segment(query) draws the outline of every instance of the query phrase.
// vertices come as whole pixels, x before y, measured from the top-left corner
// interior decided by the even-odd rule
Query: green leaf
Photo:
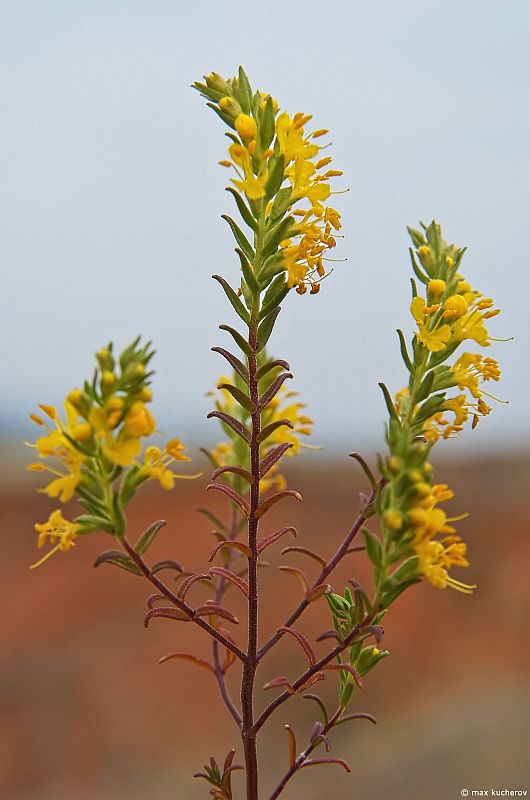
[[[263,320],[258,327],[257,338],[257,345],[256,352],[259,352],[265,348],[271,335],[278,316],[281,310],[280,306],[276,306]]]
[[[108,563],[115,566],[137,575],[141,576],[142,573],[138,566],[127,556],[119,551],[106,551],[98,556],[95,561],[93,566],[96,567],[104,563]]]
[[[276,196],[268,219],[273,222],[283,216],[289,206],[292,195],[292,187],[286,187],[279,190]]]
[[[248,240],[232,218],[227,215],[221,215],[221,218],[225,220],[229,225],[238,245],[250,261],[253,261],[255,257],[254,251]]]
[[[295,232],[296,228],[295,222],[293,216],[287,216],[276,224],[265,236],[262,257],[264,259],[268,256],[276,252],[281,241],[288,239],[293,232]]]
[[[401,354],[404,362],[408,370],[412,375],[414,368],[412,362],[408,353],[407,346],[404,334],[402,330],[398,329],[397,331],[399,339],[400,345]]]
[[[245,223],[254,231],[257,231],[257,224],[243,197],[233,187],[227,187],[226,189],[234,198],[240,214]]]
[[[275,161],[265,186],[265,191],[267,200],[270,200],[279,190],[285,178],[285,159],[283,155],[280,155]]]
[[[391,605],[406,589],[415,584],[421,582],[421,578],[416,578],[405,582],[394,588],[390,590],[384,594],[381,602],[383,606],[387,607]]]
[[[253,94],[251,86],[247,76],[242,66],[240,66],[238,76],[239,74],[238,91],[237,93],[239,101],[244,113],[249,114],[251,110]]]
[[[109,533],[114,533],[114,523],[107,517],[94,514],[85,514],[76,517],[75,522],[83,526],[83,533],[98,531],[102,530]]]
[[[258,283],[252,267],[242,250],[236,247],[236,252],[239,257],[244,280],[247,285],[252,292],[256,293],[260,291],[260,287]]]
[[[434,371],[430,370],[427,374],[422,381],[415,395],[414,399],[418,402],[425,400],[429,395],[431,393],[434,381],[435,375]]]
[[[416,276],[423,284],[427,285],[430,279],[429,276],[425,275],[417,263],[415,258],[414,251],[409,247],[409,251],[413,269]]]
[[[239,332],[230,326],[222,324],[219,328],[228,332],[233,338],[236,343],[244,353],[248,356],[254,355],[254,351],[250,345]]]
[[[236,312],[243,321],[248,325],[250,320],[250,315],[237,295],[228,282],[222,277],[218,275],[212,275],[213,279],[217,281],[222,287],[229,301]]]
[[[259,128],[259,138],[261,147],[263,151],[268,149],[274,137],[275,131],[275,118],[273,104],[271,96],[269,96],[266,101],[264,110],[261,114],[261,118]]]
[[[440,393],[432,396],[425,401],[413,418],[414,425],[419,424],[423,422],[434,414],[438,412],[441,408],[445,399],[445,394]]]
[[[363,527],[362,531],[365,542],[367,554],[370,560],[376,567],[380,568],[383,560],[383,551],[381,543],[378,537],[374,533]]]
[[[379,385],[383,393],[388,412],[391,418],[399,422],[399,419],[395,407],[388,389],[384,383],[380,382]]]
[[[231,128],[235,129],[234,121],[232,117],[226,113],[217,105],[213,103],[207,103],[207,106],[213,110],[220,118],[223,122]]]
[[[135,546],[135,550],[139,555],[143,555],[147,551],[159,532],[167,523],[163,519],[155,522],[150,526],[146,530],[139,538]]]
[[[230,393],[238,403],[252,415],[256,413],[256,407],[249,397],[237,387],[227,383],[222,383],[217,386],[218,389],[224,389]]]

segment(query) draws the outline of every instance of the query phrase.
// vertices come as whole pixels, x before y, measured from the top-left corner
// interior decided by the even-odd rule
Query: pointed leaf
[[[322,667],[323,670],[328,671],[345,671],[352,675],[355,683],[359,688],[363,688],[362,680],[358,672],[352,665],[344,663],[331,663],[333,664],[328,664]]]
[[[261,518],[266,513],[278,502],[291,496],[299,502],[302,502],[302,497],[299,492],[292,490],[284,490],[269,497],[260,504],[255,514],[256,518]]]
[[[161,664],[173,659],[179,659],[187,661],[212,673],[215,674],[215,670],[210,663],[203,659],[194,655],[180,652],[172,653],[160,658],[158,663]]]
[[[319,584],[312,588],[306,593],[306,597],[305,599],[309,602],[314,602],[319,599],[323,596],[329,594],[332,590],[332,586],[329,584]]]
[[[280,154],[276,159],[274,165],[271,170],[267,181],[265,185],[265,193],[267,200],[269,200],[275,195],[276,195],[285,179],[285,160],[284,156]]]
[[[326,707],[325,707],[324,703],[320,697],[314,694],[309,693],[303,695],[303,699],[308,699],[312,700],[317,703],[321,711],[324,723],[326,726],[329,722],[329,718]]]
[[[309,661],[311,667],[316,664],[316,656],[310,643],[306,637],[300,632],[293,628],[285,626],[278,627],[278,632],[288,633],[296,639],[304,651]]]
[[[255,354],[253,350],[249,344],[239,332],[230,326],[223,324],[219,325],[219,329],[228,332],[233,338],[236,343],[243,352],[248,356]]]
[[[276,360],[272,360],[267,362],[258,369],[255,376],[258,381],[266,375],[270,370],[278,367],[282,367],[289,372],[290,368],[288,362],[280,359]]]
[[[260,443],[264,441],[273,433],[279,428],[284,426],[293,429],[294,427],[294,423],[287,419],[282,419],[271,423],[263,428],[259,434],[258,439]]]
[[[136,552],[140,555],[144,554],[154,540],[158,533],[167,523],[163,520],[159,520],[147,528],[145,532],[141,535],[136,544],[135,547]]]
[[[216,480],[221,474],[228,473],[232,473],[238,475],[244,479],[250,485],[254,485],[254,478],[250,472],[242,467],[228,465],[219,467],[212,473],[212,480]]]
[[[209,569],[212,574],[219,575],[229,581],[240,589],[247,598],[249,595],[249,586],[247,582],[242,578],[224,567],[219,567],[215,566]]]
[[[323,569],[327,564],[326,559],[321,556],[308,548],[296,546],[291,546],[284,548],[281,552],[282,555],[291,552],[298,552],[307,555],[315,560],[320,564]]]
[[[172,607],[157,607],[148,611],[144,618],[144,626],[147,628],[152,618],[157,617],[170,619],[183,622],[190,622],[191,620],[190,616],[176,608]]]
[[[236,312],[245,323],[248,324],[250,319],[249,313],[235,292],[227,281],[219,275],[212,275],[213,279],[217,281],[222,287],[229,301]]]
[[[231,428],[236,433],[249,445],[251,441],[251,433],[241,422],[230,415],[217,410],[210,412],[207,416],[208,419],[215,418],[219,419]]]
[[[339,725],[349,721],[360,719],[365,719],[373,723],[373,724],[377,724],[377,719],[370,714],[365,712],[359,712],[350,714],[341,718],[335,725]]]
[[[211,350],[218,353],[224,357],[245,382],[248,384],[249,376],[248,371],[245,365],[234,355],[225,349],[218,347],[212,347]]]
[[[265,457],[261,460],[259,468],[260,472],[260,477],[264,477],[279,459],[283,456],[285,452],[293,446],[292,443],[283,443],[278,445],[268,452]]]
[[[254,251],[248,240],[232,218],[227,215],[221,215],[221,218],[225,220],[229,225],[238,245],[249,260],[249,261],[253,261],[255,257]]]
[[[224,608],[214,603],[210,603],[197,607],[194,614],[195,618],[207,616],[217,616],[227,620],[235,624],[239,624],[239,620],[235,614]]]
[[[250,514],[250,507],[248,502],[232,488],[224,484],[212,483],[206,487],[206,492],[214,490],[226,495],[229,499],[237,505],[245,515],[248,518]]]
[[[290,373],[286,372],[274,379],[259,399],[259,408],[262,412],[275,396],[281,387],[287,379],[290,379],[294,376]]]
[[[250,398],[239,388],[229,383],[222,383],[217,386],[218,389],[223,389],[229,392],[236,401],[252,415],[256,414],[256,407]]]
[[[291,683],[288,679],[283,676],[280,676],[268,682],[262,686],[263,690],[274,688],[284,687],[289,694],[294,694],[294,689]]]
[[[150,573],[152,576],[163,569],[172,569],[178,572],[183,572],[183,568],[179,563],[175,561],[170,559],[166,559],[155,563],[150,569]]]
[[[177,596],[180,600],[184,600],[187,592],[195,582],[202,580],[206,580],[211,581],[211,576],[207,573],[196,573],[198,574],[193,574],[185,578],[180,584],[177,592]]]
[[[241,542],[229,541],[222,541],[217,543],[213,548],[208,559],[209,562],[212,562],[216,555],[219,550],[226,547],[227,548],[234,549],[248,558],[252,557],[252,552],[249,547]]]
[[[273,330],[277,318],[281,310],[280,306],[276,306],[263,320],[258,327],[257,338],[257,345],[256,352],[260,352],[265,348]]]
[[[330,764],[335,764],[341,766],[349,773],[352,771],[350,766],[345,760],[335,757],[326,757],[328,758],[310,759],[303,762],[300,768],[310,767],[314,766]]]
[[[239,257],[244,280],[251,292],[257,293],[261,290],[251,265],[242,250],[236,248],[235,250]]]
[[[240,214],[244,221],[253,231],[257,231],[257,224],[251,212],[242,196],[232,187],[227,187],[226,191],[230,192],[234,198]]]
[[[292,533],[296,539],[297,534],[297,530],[293,527],[283,527],[261,540],[258,544],[257,550],[259,554],[269,546],[288,533]]]
[[[309,582],[304,572],[300,569],[296,567],[286,566],[282,565],[277,568],[282,571],[292,575],[298,579],[302,586],[305,595],[309,590]]]
[[[106,551],[98,556],[92,566],[96,567],[104,563],[108,563],[139,576],[143,574],[139,568],[130,558],[120,551]]]
[[[289,764],[292,769],[295,766],[297,758],[297,751],[296,738],[294,733],[291,727],[287,723],[283,726],[287,733],[288,739],[288,744]]]

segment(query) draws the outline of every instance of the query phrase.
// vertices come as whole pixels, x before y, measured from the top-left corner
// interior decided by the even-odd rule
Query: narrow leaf
[[[262,686],[262,689],[267,690],[267,689],[283,687],[285,688],[289,694],[294,694],[294,689],[290,681],[284,676],[280,676],[268,682]]]
[[[212,579],[209,573],[196,573],[198,574],[193,574],[185,578],[180,584],[177,592],[177,596],[180,600],[184,600],[187,592],[195,582],[202,580],[207,580],[211,581]]]
[[[296,639],[304,651],[309,661],[311,667],[316,664],[316,656],[310,643],[306,637],[301,633],[293,628],[285,626],[278,627],[278,632],[288,633]]]
[[[238,245],[249,260],[249,261],[253,261],[255,257],[254,251],[248,240],[232,218],[227,215],[221,215],[221,218],[225,220],[229,225]]]
[[[234,355],[225,349],[218,347],[212,347],[211,350],[218,353],[223,356],[246,383],[248,383],[249,377],[248,371],[245,365]]]
[[[269,546],[288,533],[292,533],[296,539],[297,534],[297,530],[293,527],[284,527],[274,532],[260,541],[257,548],[259,554]]]
[[[257,224],[242,196],[232,187],[227,187],[226,189],[234,198],[240,214],[244,221],[253,231],[257,231]]]
[[[210,573],[222,576],[224,578],[229,581],[240,589],[247,598],[249,595],[249,586],[247,582],[242,578],[229,570],[222,567],[213,566],[215,567],[210,568]]]
[[[235,550],[242,554],[248,558],[252,557],[252,552],[249,547],[241,542],[229,541],[222,541],[217,543],[216,543],[212,550],[208,559],[209,562],[212,562],[216,555],[219,550],[225,547]]]
[[[292,769],[295,766],[297,758],[297,751],[296,738],[294,733],[291,727],[287,723],[283,726],[287,733],[288,739],[288,744],[289,764]]]
[[[256,512],[256,518],[261,518],[266,513],[278,502],[291,496],[299,502],[302,502],[302,497],[299,492],[292,490],[284,490],[286,491],[279,492],[269,497],[263,502],[259,506]]]
[[[381,567],[383,556],[383,550],[381,542],[375,534],[364,527],[362,531],[364,537],[367,554],[372,563],[377,567]]]
[[[206,486],[206,491],[210,491],[214,490],[224,494],[233,502],[238,506],[248,519],[250,512],[250,507],[248,502],[232,488],[223,484],[213,483]]]
[[[297,552],[302,553],[314,559],[320,564],[322,568],[326,567],[326,559],[321,556],[308,548],[295,546],[291,546],[284,548],[281,552],[282,555],[286,554],[290,552]]]
[[[280,154],[276,159],[264,188],[267,200],[269,200],[275,195],[276,195],[285,179],[285,160],[284,156]]]
[[[273,433],[279,428],[285,426],[294,429],[294,423],[287,419],[282,419],[271,423],[263,428],[259,434],[258,439],[260,443],[264,441]]]
[[[292,575],[298,579],[302,586],[305,595],[309,589],[309,582],[304,572],[300,569],[296,567],[281,565],[278,569],[282,571]]]
[[[308,693],[303,695],[303,699],[308,699],[312,700],[317,703],[321,711],[324,723],[326,726],[329,722],[329,717],[325,706],[321,698],[314,694]]]
[[[229,383],[222,383],[217,386],[218,389],[224,389],[230,393],[238,403],[252,415],[256,414],[256,407],[250,398],[239,388]]]
[[[217,527],[225,533],[228,533],[227,529],[224,523],[215,515],[208,509],[202,508],[197,508],[197,511],[205,516]]]
[[[142,575],[142,573],[138,566],[127,556],[123,553],[119,551],[106,551],[98,556],[92,566],[96,567],[104,563],[108,563],[132,573],[136,575]]]
[[[173,607],[157,607],[148,611],[144,618],[144,626],[147,628],[152,618],[158,617],[171,619],[183,622],[190,622],[191,618],[182,611]]]
[[[218,418],[232,429],[236,433],[249,445],[251,441],[251,433],[240,421],[229,415],[224,412],[218,411],[211,411],[207,416],[208,419],[213,418]]]
[[[412,374],[414,370],[414,367],[411,360],[408,352],[407,345],[403,331],[401,329],[397,329],[400,345],[400,349],[403,360],[409,372]]]
[[[178,572],[183,572],[182,566],[177,562],[173,560],[167,559],[155,563],[150,569],[150,573],[152,576],[163,569],[172,569]]]
[[[243,321],[248,325],[250,318],[249,313],[231,286],[225,279],[218,275],[212,275],[213,279],[217,281],[222,287],[229,301],[236,312]]]
[[[319,765],[334,764],[341,766],[349,773],[352,771],[350,765],[344,760],[340,758],[334,757],[327,757],[325,758],[313,759],[309,759],[303,762],[301,768],[317,766]]]
[[[212,673],[215,674],[215,671],[213,667],[210,663],[203,659],[194,655],[180,652],[172,653],[160,658],[158,663],[161,664],[173,659],[179,659],[187,661]]]
[[[273,380],[269,386],[260,398],[259,401],[259,408],[262,412],[275,396],[281,387],[287,379],[291,379],[293,377],[291,373],[285,372]]]
[[[350,721],[358,719],[365,719],[373,723],[373,724],[377,724],[377,719],[370,714],[365,712],[358,712],[356,713],[350,714],[341,718],[335,725],[339,725],[344,723]]]
[[[217,616],[227,620],[235,624],[239,624],[239,619],[230,611],[214,603],[208,603],[195,609],[194,618],[209,616]]]
[[[266,456],[261,460],[259,469],[260,473],[260,478],[267,474],[274,464],[283,456],[285,452],[293,446],[292,443],[283,443],[278,445],[268,452]]]
[[[377,482],[370,468],[364,458],[357,452],[353,452],[348,455],[353,458],[358,462],[366,476],[369,482],[373,489],[375,489],[377,485]]]
[[[393,402],[390,394],[388,389],[384,383],[380,382],[379,385],[383,393],[388,412],[391,418],[398,421],[398,417],[395,406]]]
[[[239,332],[230,326],[223,324],[219,326],[220,331],[221,330],[227,331],[231,335],[238,346],[247,356],[253,355],[254,353],[253,349]]]
[[[286,361],[279,359],[276,360],[272,360],[267,362],[258,369],[255,376],[258,381],[262,379],[269,371],[275,368],[282,367],[289,372],[290,366]]]
[[[256,352],[260,352],[265,348],[273,330],[277,318],[281,310],[280,306],[276,306],[263,320],[258,327],[257,338],[257,345]]]
[[[254,478],[250,472],[242,467],[228,465],[219,467],[212,473],[212,480],[216,480],[221,474],[226,473],[231,473],[236,474],[243,478],[250,485],[254,485]]]
[[[328,664],[322,667],[323,670],[336,671],[345,671],[352,675],[355,683],[359,688],[363,688],[362,680],[358,672],[352,665],[343,663],[331,663],[333,664]]]
[[[148,527],[144,533],[139,538],[135,546],[135,550],[139,555],[143,555],[147,550],[159,532],[167,523],[163,520],[159,520]]]

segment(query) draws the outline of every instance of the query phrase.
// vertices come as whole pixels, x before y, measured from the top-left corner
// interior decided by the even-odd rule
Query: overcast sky
[[[490,324],[494,337],[515,336],[515,342],[494,345],[488,354],[500,359],[505,374],[494,392],[509,400],[455,446],[475,450],[530,443],[529,317],[530,189],[530,3],[505,0],[414,0],[243,3],[115,0],[26,2],[1,2],[0,47],[1,124],[0,145],[2,386],[0,426],[1,436],[29,434],[25,419],[37,402],[57,402],[92,369],[92,352],[111,338],[121,347],[140,331],[156,343],[155,412],[164,431],[205,444],[219,440],[215,423],[204,421],[210,402],[203,396],[225,367],[209,347],[227,342],[217,324],[234,321],[221,290],[208,276],[218,271],[236,284],[238,268],[231,238],[219,214],[234,211],[225,187],[228,174],[216,165],[226,149],[223,126],[189,85],[211,69],[231,76],[242,62],[254,86],[273,94],[286,110],[313,113],[315,126],[331,129],[334,162],[351,192],[334,199],[343,216],[345,238],[335,254],[344,257],[316,297],[289,296],[271,344],[275,354],[291,361],[295,382],[316,422],[315,441],[348,450],[381,438],[385,409],[376,383],[382,379],[395,391],[406,381],[394,329],[400,325],[411,333],[406,225],[437,218],[450,241],[470,246],[462,269],[475,287],[496,300],[504,312]]]

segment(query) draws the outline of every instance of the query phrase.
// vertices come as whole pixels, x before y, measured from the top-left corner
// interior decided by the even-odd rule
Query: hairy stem
[[[248,522],[248,545],[252,553],[248,560],[248,582],[249,586],[248,609],[248,639],[246,659],[243,670],[241,689],[242,727],[242,738],[245,758],[247,785],[247,800],[258,800],[258,769],[253,701],[255,675],[258,663],[257,651],[258,631],[258,562],[257,539],[259,521],[257,515],[260,499],[260,483],[259,479],[261,415],[259,405],[258,382],[256,378],[257,366],[257,358],[256,354],[259,307],[259,296],[255,296],[252,309],[249,330],[249,343],[253,353],[248,357],[249,385],[250,398],[255,407],[255,412],[252,416],[252,426],[250,448],[250,470],[254,479],[250,489],[250,512]]]
[[[213,664],[214,664],[215,674],[221,697],[231,715],[240,728],[242,723],[242,718],[231,697],[226,684],[225,675],[222,668],[220,657],[219,644],[218,640],[214,640],[212,644]],[[215,602],[218,606],[222,604],[227,582],[225,578],[221,575],[216,589]],[[237,526],[238,520],[236,511],[232,508],[231,520],[229,530],[229,539],[233,540],[237,533]],[[230,561],[230,554],[228,558]]]

